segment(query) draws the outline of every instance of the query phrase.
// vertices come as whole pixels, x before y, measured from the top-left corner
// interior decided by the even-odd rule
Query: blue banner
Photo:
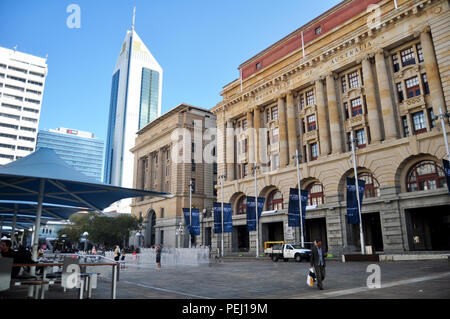
[[[300,227],[299,208],[298,193],[298,189],[290,188],[289,202],[288,211],[288,226],[293,227]],[[306,212],[306,208],[308,200],[308,190],[301,190],[302,203],[302,211],[303,225],[305,224]]]
[[[229,232],[233,232],[232,219],[232,211],[231,204],[229,203],[224,203],[224,226],[223,224],[224,229],[224,233]],[[214,232],[217,233],[221,233],[222,231],[222,226],[221,222],[222,218],[221,207],[221,203],[213,203],[214,215]]]
[[[447,160],[443,159],[443,164],[444,170],[446,177],[447,184],[449,195],[450,193],[450,162]]]
[[[247,214],[247,230],[248,232],[252,231],[256,231],[256,216],[255,201],[255,197],[249,196],[246,197],[247,202],[246,206]],[[259,221],[264,206],[265,198],[259,197],[258,198],[258,219]]]
[[[192,214],[192,226],[191,228],[190,221],[190,212],[189,208],[183,208],[183,211],[186,223],[187,226],[190,234],[194,236],[199,235],[200,235],[200,222],[199,209],[191,208]]]
[[[354,178],[347,178],[347,216],[349,224],[360,224],[359,216],[356,191],[355,180]],[[359,192],[360,204],[360,211],[362,208],[363,197],[364,195],[365,181],[358,179]]]

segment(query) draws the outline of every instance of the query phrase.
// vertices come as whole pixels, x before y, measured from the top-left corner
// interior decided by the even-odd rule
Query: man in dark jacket
[[[316,275],[318,289],[323,290],[322,283],[325,277],[325,260],[327,253],[328,252],[323,251],[321,244],[321,240],[319,239],[314,241],[314,245],[311,250],[311,253],[310,266],[313,267]]]

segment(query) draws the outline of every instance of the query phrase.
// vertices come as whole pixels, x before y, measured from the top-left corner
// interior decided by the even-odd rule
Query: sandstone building
[[[217,116],[218,142],[218,175],[227,175],[224,184],[224,201],[232,203],[234,232],[225,234],[225,252],[256,251],[256,232],[246,232],[246,196],[254,196],[253,163],[257,163],[257,195],[267,198],[259,232],[260,251],[267,240],[299,240],[299,230],[287,226],[288,189],[297,187],[296,160],[293,156],[297,149],[301,155],[301,187],[310,191],[305,233],[307,242],[320,236],[330,252],[337,254],[359,247],[359,226],[346,223],[346,177],[353,177],[349,139],[352,131],[358,144],[357,157],[358,177],[366,182],[362,213],[366,245],[371,245],[374,251],[395,252],[418,250],[450,250],[450,200],[441,161],[446,155],[440,121],[435,119],[440,109],[447,112],[450,99],[450,9],[448,0],[345,0],[239,66],[241,77],[226,85],[221,93],[223,100],[211,110]],[[220,235],[212,234],[212,248],[220,248]],[[207,224],[212,228],[213,218],[206,218]],[[177,193],[186,192],[180,183]],[[446,129],[450,133],[447,116]],[[149,154],[149,150],[138,155]]]
[[[214,160],[201,156],[209,152],[214,159],[216,150],[213,143],[214,139],[208,132],[215,133],[216,117],[208,110],[186,104],[181,104],[148,124],[139,131],[135,146],[131,150],[135,157],[134,170],[134,187],[140,189],[148,189],[165,192],[169,192],[175,195],[172,199],[164,199],[140,197],[132,199],[132,215],[143,218],[145,227],[143,240],[138,244],[147,247],[161,243],[166,247],[189,247],[189,238],[181,208],[189,208],[189,185],[192,181],[192,207],[200,209],[201,235],[192,237],[193,244],[207,244],[211,237],[211,226],[207,229],[203,222],[204,216],[211,213],[211,208],[215,199],[216,167]],[[178,235],[181,226],[184,235]]]

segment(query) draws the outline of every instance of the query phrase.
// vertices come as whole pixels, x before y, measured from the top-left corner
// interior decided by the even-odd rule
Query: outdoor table
[[[112,266],[112,273],[111,294],[111,299],[116,299],[117,274],[118,270],[117,268],[119,264],[120,263],[79,263],[81,264],[76,264],[81,267],[86,266]],[[46,275],[48,266],[49,267],[62,267],[64,263],[34,263],[32,264],[13,264],[13,267],[44,267],[43,272],[43,274],[42,281],[46,281]]]

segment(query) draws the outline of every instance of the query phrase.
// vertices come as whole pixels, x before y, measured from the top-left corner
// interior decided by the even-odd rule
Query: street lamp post
[[[220,179],[221,191],[221,255],[223,258],[224,254],[224,199],[223,182],[226,177],[227,176],[223,174],[218,177]]]
[[[450,162],[450,150],[447,135],[444,118],[445,117],[449,118],[450,116],[450,112],[443,112],[441,107],[440,109],[439,107],[439,114],[433,118],[435,118],[435,120],[440,119],[442,129],[447,156],[447,160],[449,160]]]
[[[189,224],[192,230],[192,185],[193,187],[192,178],[189,183],[189,211],[190,215]],[[189,248],[191,248],[192,236],[190,232],[189,233]]]
[[[301,188],[301,182],[299,164],[299,159],[301,159],[302,155],[299,154],[297,148],[296,153],[296,154],[292,157],[296,159],[297,176],[298,184],[298,191],[299,205],[300,213],[299,211],[300,216],[300,220],[301,238],[301,245],[303,249],[304,247],[304,241],[303,224],[302,207]]]
[[[359,217],[360,234],[361,248],[361,252],[364,256],[365,252],[365,248],[364,237],[363,233],[362,220],[360,204],[359,189],[358,178],[356,160],[356,156],[353,135],[353,130],[352,132],[351,130],[350,135],[352,154],[352,158],[354,171],[355,181],[356,193],[357,201],[357,205]]]
[[[256,223],[256,257],[259,258],[259,225],[258,206],[258,202],[257,183],[257,169],[259,169],[259,167],[255,161],[254,163],[254,168],[253,166],[254,174],[254,178],[255,198],[255,203]]]
[[[82,235],[85,239],[84,247],[84,251],[88,250],[87,249],[87,242],[88,238],[87,240],[88,235],[89,235],[87,231],[85,231]]]

